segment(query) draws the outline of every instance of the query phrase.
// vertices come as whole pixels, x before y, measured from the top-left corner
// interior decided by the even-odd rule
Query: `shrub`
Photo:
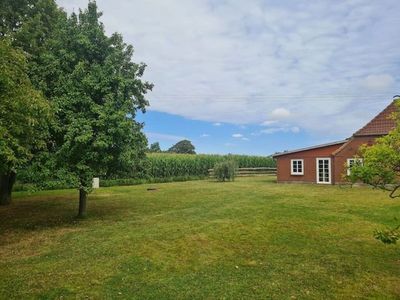
[[[197,180],[201,180],[205,178],[204,176],[175,176],[175,177],[153,178],[142,179],[138,178],[115,179],[108,179],[100,180],[100,187],[123,186],[138,185],[142,184],[157,183],[178,182],[187,181]]]
[[[375,230],[374,235],[374,236],[376,239],[381,241],[386,244],[396,244],[399,239],[400,241],[400,225],[398,225],[398,226],[394,228],[390,228],[382,230]]]
[[[237,166],[236,162],[232,160],[228,160],[226,161],[220,162],[215,164],[214,167],[214,175],[218,181],[226,181],[226,180],[230,181],[234,181],[235,176],[236,172]]]

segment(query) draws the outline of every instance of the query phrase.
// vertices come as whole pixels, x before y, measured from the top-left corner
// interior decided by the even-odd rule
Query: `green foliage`
[[[177,182],[199,180],[205,179],[205,176],[173,176],[175,177],[154,178],[150,177],[136,178],[129,178],[107,179],[100,179],[100,187],[123,186],[127,186],[144,184],[155,183],[160,183]],[[37,184],[27,183],[23,183],[19,182],[14,185],[13,191],[25,191],[34,192],[42,190],[72,189],[76,187],[76,184],[70,181],[66,180],[45,180]]]
[[[66,13],[59,8],[54,0],[2,0],[0,3],[0,36],[7,37],[12,41],[12,45],[21,49],[28,54],[28,62],[29,76],[32,83],[36,88],[42,91],[48,99],[51,92],[58,87],[54,84],[62,71],[57,64],[54,58],[55,44],[57,34],[59,34],[62,21],[66,20]]]
[[[32,157],[34,153],[45,148],[48,135],[48,125],[51,115],[49,103],[43,98],[42,94],[33,87],[27,75],[27,64],[25,56],[22,51],[16,50],[6,40],[0,40],[0,174],[6,174],[10,172],[16,172],[21,166],[25,165]]]
[[[136,184],[158,181],[168,182],[171,181],[180,181],[186,178],[189,180],[206,178],[209,174],[208,170],[213,168],[216,163],[228,160],[235,161],[238,167],[275,167],[275,162],[271,157],[236,155],[210,155],[202,154],[198,155],[165,153],[148,153],[146,159],[144,160],[140,170],[136,170],[126,177],[120,176],[101,176],[101,186],[105,182],[109,181],[116,185],[120,182],[123,186],[129,183]],[[32,182],[36,188],[49,189],[57,184],[60,188],[71,188],[76,186],[76,178],[62,168],[56,168],[56,163],[52,158],[49,154],[40,156],[29,167],[22,170],[18,175],[19,186],[26,186],[31,187]]]
[[[217,180],[225,182],[226,181],[234,181],[237,168],[237,165],[235,161],[231,160],[227,160],[225,161],[219,162],[214,165],[214,175]]]
[[[160,147],[159,142],[154,142],[156,143],[152,143],[149,148],[149,152],[156,153],[162,152],[161,148]]]
[[[360,153],[363,160],[363,164],[358,164],[353,167],[351,171],[350,180],[353,182],[359,180],[372,186],[391,191],[390,197],[394,198],[399,196],[396,191],[400,185],[400,120],[399,113],[397,113],[392,117],[396,119],[396,127],[387,135],[376,140],[375,144],[371,146],[367,146],[365,145],[360,148]],[[396,105],[400,105],[399,100]]]
[[[152,153],[147,155],[146,165],[145,167],[147,176],[154,178],[162,178],[180,176],[208,176],[208,170],[213,168],[216,163],[228,160],[235,161],[238,167],[275,167],[275,162],[271,157],[236,155],[215,155],[199,154],[195,155],[191,154]]]
[[[351,169],[351,173],[348,179],[353,183],[359,181],[361,181],[374,187],[390,191],[390,197],[395,198],[400,197],[399,191],[400,189],[400,115],[397,111],[393,116],[396,120],[396,127],[387,135],[376,140],[375,144],[369,147],[365,145],[360,148],[361,157],[363,158],[363,164],[357,164]],[[400,237],[399,226],[393,229],[377,230],[374,234],[375,238],[387,244],[395,243]],[[398,99],[396,105],[400,106],[400,102]]]
[[[191,142],[192,141],[187,140],[183,140],[181,141],[180,141],[171,147],[168,151],[169,152],[183,154],[195,154],[195,148]]]
[[[119,186],[126,186],[143,184],[154,183],[180,182],[185,181],[199,180],[204,179],[204,176],[173,176],[175,177],[153,178],[138,178],[116,179],[100,180],[100,186],[102,187]]]
[[[0,204],[9,204],[11,200],[11,193],[15,178],[16,170],[38,155],[38,151],[42,150],[48,140],[46,136],[48,132],[49,109],[42,95],[43,91],[37,83],[36,61],[38,57],[46,57],[44,49],[47,42],[54,31],[54,26],[57,22],[59,16],[63,14],[58,8],[54,0],[1,0],[0,5],[0,34],[2,53],[1,79],[3,84],[2,89],[8,89],[8,91],[0,91],[3,95],[2,104],[0,108],[12,121],[0,116],[4,122],[0,134],[3,143],[0,147],[3,152],[0,156],[7,156],[8,162],[0,165],[0,182]],[[8,103],[7,97],[11,97],[12,105]],[[8,45],[10,49],[5,49],[4,43]],[[4,67],[3,62],[9,65]],[[15,82],[14,86],[9,84]],[[9,52],[4,55],[4,51]]]
[[[50,152],[42,157],[36,157],[31,169],[44,173],[36,178],[45,178],[44,182],[36,182],[37,186],[50,187],[45,184],[55,179],[73,185],[86,193],[91,189],[93,175],[106,177],[119,176],[127,176],[142,170],[147,140],[141,131],[143,125],[135,121],[137,109],[144,112],[148,103],[145,97],[146,92],[152,88],[152,84],[141,80],[146,64],[133,62],[133,46],[125,44],[120,34],[106,35],[103,24],[99,20],[100,16],[95,1],[89,1],[87,8],[69,16],[59,8],[54,0],[5,0],[0,2],[0,37],[5,37],[12,41],[12,45],[23,50],[28,56],[27,72],[33,85],[42,92],[54,107],[55,119],[50,128],[51,135],[47,142]],[[31,92],[25,91],[24,96],[37,99]],[[25,151],[22,156],[27,157],[31,154],[21,147],[17,151]],[[23,124],[30,125],[31,118]],[[8,152],[8,160],[14,159]],[[9,167],[2,163],[2,168]],[[31,106],[25,105],[26,110]],[[0,131],[1,135],[8,134]]]
[[[64,168],[58,166],[54,153],[47,152],[43,152],[38,155],[37,154],[28,166],[20,170],[17,176],[17,187],[13,190],[19,190],[18,186],[23,188],[22,189],[28,188],[32,190],[36,190],[41,189],[46,190],[70,188],[76,188],[79,184],[78,179]]]
[[[389,139],[393,137],[388,135],[377,140],[376,144],[372,146],[363,146],[359,149],[363,158],[363,164],[355,164],[352,168],[349,177],[350,181],[353,182],[361,181],[378,188],[386,189],[389,184],[397,184],[399,172],[397,169],[400,164],[400,156],[396,149],[391,147],[388,143]]]
[[[145,68],[144,64],[132,63],[133,47],[124,43],[122,38],[118,33],[108,37],[105,33],[103,24],[99,20],[101,14],[97,10],[96,2],[89,2],[88,8],[68,17],[64,15],[60,16],[56,32],[48,42],[48,46],[34,72],[40,77],[36,80],[54,104],[56,111],[56,121],[52,129],[52,153],[56,163],[54,168],[64,170],[60,175],[72,177],[78,189],[90,191],[92,179],[95,175],[104,177],[125,176],[141,169],[147,145],[147,141],[141,130],[143,125],[135,121],[136,110],[144,111],[148,103],[144,96],[153,85],[141,80]]]
[[[396,244],[397,242],[400,238],[400,225],[398,225],[398,226],[394,228],[390,228],[382,230],[375,230],[374,235],[375,238],[381,241],[386,244]]]
[[[24,0],[26,1],[20,0],[2,0],[0,3],[0,37],[4,37],[8,36],[14,32],[18,30],[23,23],[22,21],[25,17],[29,10],[28,1],[30,5],[34,1]]]

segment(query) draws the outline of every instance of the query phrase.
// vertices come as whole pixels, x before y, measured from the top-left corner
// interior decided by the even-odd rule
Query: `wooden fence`
[[[255,168],[238,168],[236,172],[236,176],[238,177],[255,176],[274,175],[276,175],[276,170],[278,169],[271,167],[257,167]],[[209,168],[208,172],[210,177],[214,177],[214,170]]]

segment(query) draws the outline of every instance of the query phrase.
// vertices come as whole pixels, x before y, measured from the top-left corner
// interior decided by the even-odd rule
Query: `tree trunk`
[[[9,205],[11,202],[12,189],[16,179],[16,174],[15,172],[11,172],[7,174],[0,175],[0,205]]]
[[[83,218],[86,217],[86,209],[87,197],[87,193],[84,189],[80,189],[79,192],[79,209],[78,216],[79,218]]]

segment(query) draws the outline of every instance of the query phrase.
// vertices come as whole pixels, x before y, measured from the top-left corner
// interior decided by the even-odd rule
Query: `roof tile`
[[[398,108],[395,101],[390,104],[381,112],[368,123],[363,127],[353,134],[353,136],[359,136],[380,135],[384,135],[389,133],[395,127],[396,123],[392,116],[393,113],[398,110]]]

